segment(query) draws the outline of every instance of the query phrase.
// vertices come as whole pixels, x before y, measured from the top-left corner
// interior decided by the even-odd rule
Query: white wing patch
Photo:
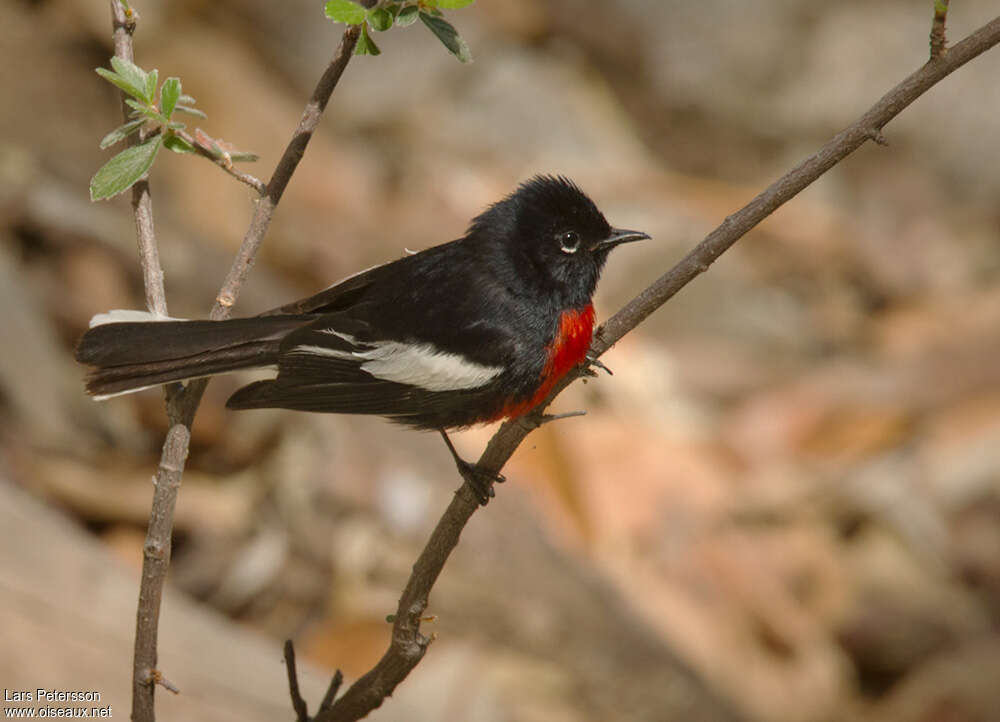
[[[504,368],[479,364],[458,355],[442,351],[430,344],[411,344],[394,341],[382,341],[363,345],[371,347],[360,351],[347,351],[312,345],[302,345],[295,347],[294,352],[361,361],[360,368],[376,378],[410,385],[437,392],[472,389],[487,384],[502,372]],[[352,336],[331,330],[323,330],[338,336],[349,342],[356,342]]]

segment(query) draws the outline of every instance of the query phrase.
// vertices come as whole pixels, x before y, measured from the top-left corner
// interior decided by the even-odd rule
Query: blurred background
[[[984,722],[1000,719],[1000,178],[1000,53],[994,50],[948,78],[885,128],[889,147],[866,145],[761,226],[603,358],[614,371],[564,392],[553,409],[588,413],[535,431],[515,454],[496,500],[473,518],[430,599],[435,641],[423,662],[372,720],[684,720]],[[670,2],[654,0],[509,0],[450,13],[476,59],[461,65],[420,25],[377,35],[383,55],[352,60],[282,204],[236,311],[247,316],[312,292],[361,268],[461,236],[469,219],[536,172],[568,174],[593,196],[613,224],[647,230],[655,239],[614,253],[597,295],[603,319],[666,270],[725,217],[860,114],[926,59],[932,2]],[[0,679],[6,689],[98,689],[119,718],[127,714],[137,578],[154,472],[165,430],[162,395],[155,390],[97,405],[85,397],[70,349],[93,313],[144,304],[128,196],[92,205],[87,180],[110,156],[97,142],[121,121],[117,91],[92,72],[113,54],[107,2],[11,0],[0,5],[0,121],[0,497]],[[405,431],[378,419],[224,410],[224,401],[247,377],[213,380],[198,415],[177,512],[175,550],[161,631],[160,668],[184,693],[158,696],[164,720],[289,719],[279,641],[295,639],[314,707],[334,666],[353,680],[387,648],[390,614],[416,556],[459,482],[438,435]],[[135,42],[137,64],[179,77],[209,117],[196,125],[262,158],[247,169],[266,180],[343,28],[323,19],[322,2],[143,0]],[[250,218],[252,193],[204,160],[162,153],[150,178],[171,315],[205,316]],[[947,34],[954,42],[995,15],[995,2],[975,0],[954,5]],[[494,429],[458,434],[460,451],[474,459]]]

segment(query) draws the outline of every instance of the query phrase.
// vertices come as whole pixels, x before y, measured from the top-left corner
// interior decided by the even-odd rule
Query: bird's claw
[[[494,484],[503,482],[507,479],[498,472],[486,469],[478,465],[466,461],[460,457],[444,429],[438,430],[454,460],[458,470],[463,479],[475,496],[480,505],[485,506],[491,498],[495,497]]]
[[[613,371],[596,356],[589,354],[585,358],[586,364],[583,373],[588,376],[597,378],[598,374],[595,369],[599,369],[605,371],[609,376],[613,375]]]
[[[494,484],[506,482],[506,476],[460,459],[455,459],[458,469],[465,482],[476,497],[480,505],[485,506],[491,498],[495,498]]]

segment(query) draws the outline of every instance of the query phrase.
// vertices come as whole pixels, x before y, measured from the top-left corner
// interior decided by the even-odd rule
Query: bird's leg
[[[484,469],[477,465],[464,460],[459,456],[450,439],[444,429],[439,429],[440,433],[457,466],[459,472],[474,494],[481,505],[485,506],[495,495],[493,487],[494,483],[502,483],[506,480],[502,474]]]
[[[556,414],[545,414],[537,411],[531,412],[520,417],[518,421],[522,426],[530,431],[538,428],[545,424],[562,419],[582,416],[586,415],[586,411],[581,410],[567,412]]]

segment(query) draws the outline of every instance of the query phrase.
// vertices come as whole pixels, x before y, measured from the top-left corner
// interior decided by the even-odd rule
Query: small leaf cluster
[[[380,51],[372,38],[368,28],[381,32],[387,31],[393,26],[406,27],[420,20],[438,39],[446,48],[462,62],[470,62],[472,57],[468,46],[451,23],[444,19],[442,9],[459,9],[471,4],[476,0],[380,0],[368,9],[351,0],[329,0],[325,7],[326,15],[334,21],[351,25],[361,25],[362,31],[355,49],[355,55],[379,55]]]
[[[99,144],[102,149],[124,140],[134,134],[143,131],[141,141],[112,157],[93,177],[90,184],[91,200],[99,200],[109,198],[126,190],[147,173],[162,146],[179,153],[195,152],[194,147],[177,133],[186,127],[172,119],[175,113],[185,113],[205,118],[204,113],[194,108],[195,99],[182,93],[181,81],[176,77],[169,77],[160,86],[157,69],[147,72],[128,60],[112,56],[111,61],[112,70],[97,67],[96,72],[126,94],[125,102],[131,110],[128,121],[106,135]]]

